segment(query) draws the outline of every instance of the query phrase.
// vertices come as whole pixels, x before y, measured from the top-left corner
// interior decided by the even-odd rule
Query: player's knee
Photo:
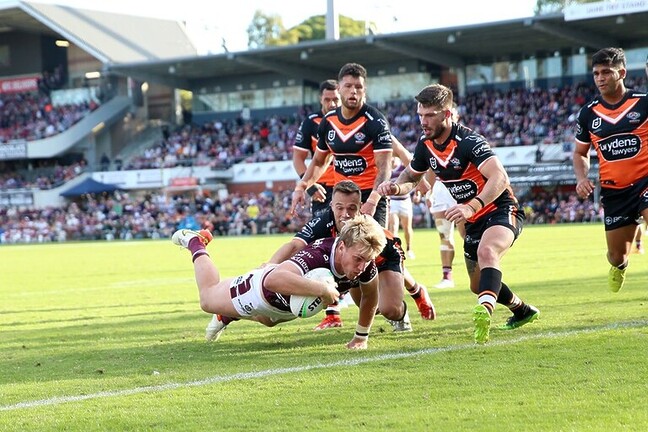
[[[386,319],[393,320],[398,320],[402,319],[404,313],[402,301],[397,302],[393,301],[388,303],[379,305],[380,312]]]
[[[614,251],[610,250],[607,254],[608,260],[611,265],[615,266],[619,266],[623,264],[628,258],[628,255],[624,252],[626,251]]]
[[[495,248],[487,244],[481,243],[478,249],[477,254],[479,263],[482,268],[492,266],[494,263],[499,262],[499,258],[500,254]]]
[[[435,225],[440,236],[442,240],[444,240],[452,244],[454,243],[453,234],[452,236],[453,227],[453,223],[444,218],[435,218]]]

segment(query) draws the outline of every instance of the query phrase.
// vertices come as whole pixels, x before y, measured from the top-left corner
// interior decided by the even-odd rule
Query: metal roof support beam
[[[461,68],[465,67],[466,63],[464,59],[458,56],[441,52],[438,50],[430,50],[417,48],[410,45],[394,42],[388,42],[384,40],[373,40],[371,43],[375,46],[391,51],[406,55],[426,62],[448,67],[452,67]]]
[[[534,22],[532,26],[535,29],[544,33],[570,40],[580,45],[595,49],[599,49],[603,47],[619,46],[620,42],[613,38],[596,36],[591,33],[587,33],[580,31],[554,25],[546,23]]]

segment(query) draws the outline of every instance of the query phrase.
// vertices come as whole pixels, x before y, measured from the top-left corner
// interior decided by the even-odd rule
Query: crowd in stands
[[[244,122],[239,119],[226,122],[219,120],[201,125],[188,125],[168,134],[163,140],[128,162],[124,169],[143,169],[172,167],[180,165],[207,166],[225,169],[239,162],[263,162],[292,160],[292,147],[301,120],[299,117],[289,118],[274,116],[257,124],[250,122]]]
[[[573,142],[573,127],[579,109],[595,95],[596,90],[592,85],[576,84],[559,88],[541,89],[513,89],[506,91],[492,90],[470,93],[463,98],[458,98],[458,106],[462,123],[487,137],[492,146],[513,146]],[[145,150],[125,165],[125,169],[140,169],[170,167],[178,165],[207,165],[217,168],[226,168],[236,163],[291,160],[295,135],[303,114],[288,118],[275,116],[257,123],[239,120],[227,122],[219,120],[201,125],[190,125],[170,133],[153,147]],[[420,134],[415,102],[388,102],[379,106],[389,120],[392,133],[412,151]],[[628,86],[646,88],[646,78],[628,79]]]
[[[311,218],[307,208],[295,217],[288,215],[292,190],[285,190],[278,193],[267,191],[257,194],[231,194],[224,198],[200,194],[192,198],[185,196],[168,197],[162,194],[153,194],[137,196],[122,192],[89,196],[71,202],[60,208],[0,207],[0,244],[43,242],[57,242],[75,240],[121,240],[169,238],[175,230],[183,228],[195,229],[208,228],[216,235],[221,236],[290,233],[298,231]],[[600,211],[590,199],[582,200],[573,193],[559,194],[544,190],[521,197],[528,224],[550,224],[600,221]],[[414,228],[433,227],[425,202],[414,204]]]
[[[60,208],[0,207],[0,243],[57,242],[75,240],[153,239],[170,237],[175,230],[183,228],[198,229],[206,226],[217,235],[269,234],[295,232],[311,218],[307,210],[297,217],[288,216],[292,190],[286,190],[279,193],[265,191],[259,194],[231,194],[225,198],[199,194],[193,198],[178,196],[169,198],[162,194],[149,194],[142,197],[120,192],[90,196],[71,202]]]
[[[11,161],[0,161],[0,190],[11,189],[22,189],[35,188],[44,190],[59,186],[81,174],[87,169],[87,162],[83,159],[69,164],[61,164],[56,160],[38,160],[35,167],[32,165],[30,169],[17,170]]]
[[[15,140],[23,140],[30,141],[48,138],[65,131],[99,106],[95,101],[73,105],[66,105],[54,106],[49,96],[43,93],[31,92],[30,93],[0,94],[0,144]]]
[[[298,112],[292,117],[274,116],[258,122],[239,119],[228,121],[218,120],[200,125],[193,124],[165,133],[162,140],[124,163],[115,164],[120,169],[153,169],[178,166],[210,166],[216,169],[225,168],[241,162],[291,161],[294,141],[301,120],[308,112]],[[560,88],[542,89],[513,89],[506,91],[491,90],[472,93],[458,99],[462,122],[486,136],[493,146],[509,146],[560,143],[570,147],[573,140],[573,127],[576,115],[581,106],[595,95],[595,88],[580,83]],[[0,115],[0,142],[7,135],[25,135],[25,131],[37,136],[55,133],[69,126],[70,121],[59,121],[57,127],[45,121],[48,111],[57,110],[47,104],[44,95],[0,96],[0,114],[4,110],[24,112],[24,117],[40,125],[27,121],[22,127],[8,126],[11,122],[6,116]],[[408,101],[387,103],[379,107],[388,118],[394,135],[412,151],[420,133],[415,104]],[[71,109],[62,106],[63,117],[75,122],[97,106],[78,107]],[[642,89],[646,88],[646,78],[628,79],[628,86]],[[10,181],[6,172],[0,188],[8,188],[13,183],[22,183],[17,172],[15,181]],[[47,187],[52,183],[40,184],[36,182],[26,186]],[[3,97],[12,102],[3,103]],[[25,97],[24,104],[18,100]],[[97,169],[106,170],[103,165]]]
[[[275,195],[268,192],[253,196],[231,195],[224,200],[204,195],[192,200],[180,197],[169,200],[164,196],[155,194],[139,198],[121,192],[111,196],[104,195],[70,203],[62,208],[35,209],[19,207],[0,208],[0,242],[9,243],[87,239],[131,239],[168,237],[176,228],[209,226],[216,235],[232,235],[266,233],[295,232],[309,217],[306,213],[297,218],[288,217],[290,190]],[[202,125],[188,125],[166,134],[163,140],[126,163],[124,169],[160,168],[181,165],[207,165],[217,168],[225,168],[242,161],[251,162],[290,160],[293,144],[303,113],[296,113],[294,117],[284,118],[275,116],[258,123],[240,120],[216,121]],[[486,91],[470,94],[458,101],[463,123],[485,135],[494,146],[524,145],[567,141],[572,142],[575,116],[582,105],[594,96],[594,89],[584,85],[573,85],[565,88],[498,91]],[[95,107],[90,106],[53,108],[46,97],[33,95],[2,95],[0,99],[0,141],[14,138],[35,139],[65,128]],[[599,207],[590,200],[581,200],[574,194],[565,195],[544,192],[522,198],[529,223],[558,223],[600,221]],[[26,180],[19,172],[6,169],[7,165],[0,166],[0,190],[27,187],[49,188],[79,174],[85,167],[85,161],[66,166],[55,166],[53,173]],[[420,133],[413,102],[388,103],[380,107],[389,119],[394,134],[412,150]],[[430,226],[431,222],[424,204],[414,205],[414,222],[417,227]],[[628,87],[646,88],[646,80],[642,78],[628,81]]]

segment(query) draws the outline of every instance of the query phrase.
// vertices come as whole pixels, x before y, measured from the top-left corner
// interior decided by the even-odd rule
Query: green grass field
[[[503,261],[504,280],[519,296],[542,310],[538,321],[514,331],[492,330],[490,343],[481,347],[472,343],[471,310],[477,298],[469,292],[462,256],[455,258],[456,289],[429,291],[439,313],[436,321],[422,321],[408,296],[414,332],[394,333],[382,317],[376,317],[368,351],[350,352],[344,346],[354,330],[357,307],[343,309],[344,328],[313,333],[321,316],[269,328],[250,322],[233,323],[216,344],[202,340],[210,316],[200,311],[189,252],[173,246],[170,241],[115,242],[12,246],[0,246],[0,431],[200,430],[237,431],[644,431],[648,429],[648,256],[632,255],[625,288],[619,294],[608,293],[603,226],[596,225],[529,226]],[[265,261],[289,236],[218,238],[208,247],[223,276],[237,275]],[[429,288],[441,278],[436,231],[415,232],[416,260],[406,261],[412,274]],[[499,306],[494,315],[494,326],[504,323],[509,312]]]

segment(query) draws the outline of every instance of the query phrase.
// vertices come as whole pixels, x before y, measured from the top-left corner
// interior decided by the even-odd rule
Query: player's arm
[[[384,182],[390,179],[391,175],[391,161],[393,153],[391,149],[374,152],[374,159],[377,169],[376,177],[372,191],[366,201],[361,208],[361,212],[365,214],[372,215],[375,213],[376,207],[378,202],[382,196],[378,191],[378,187]]]
[[[318,149],[316,151],[301,180],[298,181],[292,195],[291,214],[295,214],[295,211],[298,205],[303,205],[305,201],[305,196],[306,190],[315,184],[325,171],[333,156],[332,153]]]
[[[290,261],[285,261],[266,275],[264,281],[264,288],[283,295],[299,295],[306,296],[321,297],[324,304],[328,304],[335,303],[339,297],[339,293],[336,288],[335,284],[329,284],[319,281],[305,278],[300,269],[296,264]]]
[[[589,156],[590,148],[590,143],[583,143],[577,140],[575,144],[573,156],[573,166],[576,179],[576,193],[582,198],[588,197],[594,190],[594,183],[588,178],[588,174],[590,167],[590,160]]]
[[[293,156],[292,160],[295,171],[300,178],[303,176],[307,169],[306,161],[310,153],[306,150],[295,146],[293,148]]]
[[[347,348],[352,349],[366,349],[368,345],[368,336],[374,319],[378,304],[378,276],[377,275],[370,282],[360,284],[361,296],[359,307],[359,314],[356,329],[352,340],[347,344]]]
[[[423,178],[424,172],[417,172],[412,170],[411,166],[407,166],[401,173],[395,182],[389,181],[383,182],[378,188],[378,192],[382,195],[406,195],[410,193]]]
[[[392,134],[392,147],[393,155],[399,158],[403,165],[407,166],[410,162],[413,156],[411,152],[394,136]]]
[[[502,194],[506,188],[510,186],[510,181],[507,173],[503,166],[497,157],[491,157],[480,166],[479,170],[483,175],[487,179],[482,189],[473,200],[477,201],[480,208],[492,202]]]
[[[462,222],[468,219],[499,197],[510,184],[509,177],[499,159],[493,156],[482,163],[478,168],[481,174],[487,179],[483,187],[479,192],[476,197],[466,202],[459,204],[448,209],[445,214],[446,219],[457,224]]]
[[[272,256],[268,261],[268,264],[279,264],[286,260],[292,256],[306,247],[306,243],[302,239],[295,237],[288,242],[281,246]]]

